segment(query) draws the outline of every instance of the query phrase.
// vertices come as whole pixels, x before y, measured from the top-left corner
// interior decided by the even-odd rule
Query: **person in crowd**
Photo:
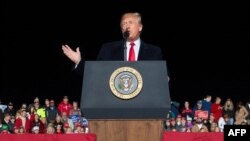
[[[64,125],[64,123],[68,123],[68,125],[72,128],[70,129],[74,129],[74,124],[72,120],[68,117],[66,112],[63,112],[61,118],[62,116],[62,121]]]
[[[215,132],[215,130],[218,125],[216,122],[212,122],[211,124],[210,122],[210,126],[208,130],[210,131],[208,132]]]
[[[4,124],[2,124],[0,132],[0,134],[10,134],[8,125]]]
[[[187,128],[190,129],[193,127],[193,119],[190,117],[188,117],[186,123]]]
[[[50,107],[50,102],[48,98],[46,98],[44,102],[45,102],[44,105],[45,110],[46,109]]]
[[[37,114],[39,115],[40,119],[46,119],[46,108],[43,106],[39,106],[39,107],[36,111]],[[38,103],[39,105],[41,104],[39,103]]]
[[[35,112],[35,108],[33,104],[29,104],[27,114],[27,116],[31,122],[34,120]]]
[[[26,132],[24,127],[22,126],[20,126],[19,130],[19,134],[27,134],[29,132]]]
[[[40,99],[37,97],[34,98],[34,103],[40,103]]]
[[[221,129],[217,126],[216,125],[214,133],[215,132],[221,132]]]
[[[37,127],[35,126],[39,127],[39,133],[45,133],[46,128],[46,124],[43,123],[41,119],[40,119],[38,114],[36,114],[34,115],[34,119],[35,120],[31,121],[31,129],[30,127],[32,133],[33,127]]]
[[[222,113],[224,116],[225,114],[228,115],[229,120],[228,121],[227,125],[233,125],[234,123],[235,113],[235,109],[234,104],[230,98],[228,98],[225,102],[223,106]]]
[[[180,103],[176,101],[171,101],[170,108],[170,109],[169,113],[171,118],[176,118],[178,114],[179,116],[180,112],[179,111]]]
[[[250,126],[250,97],[249,99],[246,103],[246,106],[245,106],[249,114],[248,115],[246,118],[248,126],[249,124]]]
[[[16,115],[16,110],[14,108],[14,104],[11,102],[9,102],[7,107],[4,111],[4,113],[9,113],[9,115],[14,116]]]
[[[47,134],[55,134],[55,129],[52,125],[48,125],[50,126],[47,126],[46,133]]]
[[[193,120],[197,120],[195,118],[199,116],[197,114],[202,111],[204,111],[202,107],[203,105],[202,104],[202,100],[198,100],[195,106],[194,105],[192,112],[193,110]]]
[[[11,120],[10,122],[11,116],[9,113],[5,113],[4,115],[4,119],[2,120],[2,124],[9,126],[8,127],[8,129],[9,133],[13,133],[13,130],[14,124],[12,124]]]
[[[202,132],[200,131],[204,132],[208,132],[208,130],[206,126],[203,122],[203,119],[200,117],[196,117],[195,120],[196,118],[195,123],[191,129],[192,132]]]
[[[13,126],[15,125],[16,117],[17,116],[11,116],[10,122],[14,125]]]
[[[63,129],[65,134],[69,134],[73,133],[73,130],[71,126],[70,128],[70,126],[66,121],[63,126]]]
[[[216,118],[214,117],[213,113],[210,113],[210,115],[208,119],[207,118],[206,122],[203,123],[207,126],[207,127],[210,132],[211,132],[211,125],[214,123],[216,123],[217,126],[217,124],[214,119]]]
[[[13,128],[13,134],[19,134],[19,127],[18,129],[15,125]]]
[[[171,126],[170,119],[165,119],[164,122],[164,130],[167,131],[171,131]]]
[[[62,128],[63,126],[63,121],[61,116],[59,115],[57,115],[55,119],[54,126],[57,127],[55,126],[60,125]]]
[[[187,125],[186,118],[184,117],[181,118],[181,121],[180,130],[181,128],[180,132],[186,132],[187,128]]]
[[[26,109],[24,110],[28,111],[28,108],[27,103],[22,103],[20,109],[21,110]]]
[[[44,107],[42,107],[38,101],[38,99],[34,104],[35,109],[35,113],[38,114],[40,119],[43,118],[47,119],[46,118],[46,112]]]
[[[184,104],[184,106],[181,111],[182,117],[185,117],[187,120],[187,117],[192,117],[193,112],[191,108],[190,109],[190,105],[189,101],[185,101]]]
[[[81,110],[80,109],[78,106],[78,102],[74,101],[73,102],[73,107],[70,111],[69,118],[72,120],[73,124],[74,124],[80,121],[82,116]]]
[[[50,123],[54,123],[56,118],[59,114],[57,107],[55,105],[55,101],[54,100],[50,100],[49,104],[49,108],[46,109],[46,114],[47,122]]]
[[[58,106],[58,110],[60,115],[63,115],[61,114],[65,112],[68,117],[70,113],[70,110],[74,107],[69,103],[69,99],[68,96],[64,96],[62,101],[61,102]]]
[[[178,116],[177,114],[176,121],[176,129],[179,133],[180,132],[182,128],[181,124],[181,120],[182,116],[179,114]]]
[[[170,122],[171,126],[171,132],[172,130],[172,129],[176,129],[176,119],[175,118],[171,118]]]
[[[224,125],[228,125],[227,124],[229,120],[229,118],[227,114],[224,114],[223,116],[219,118],[218,123],[218,127],[219,127],[221,132],[224,132]]]
[[[31,133],[35,134],[39,134],[40,133],[40,129],[39,126],[34,126],[32,129]]]
[[[0,107],[0,119],[2,120],[4,117],[4,113],[2,109]]]
[[[61,124],[57,124],[55,127],[56,131],[54,132],[57,134],[63,134],[64,132],[63,133],[63,128]]]
[[[40,107],[40,103],[36,101],[36,102],[33,103],[34,107],[34,110],[36,114],[37,112]]]
[[[206,95],[206,96],[202,101],[202,110],[204,111],[208,111],[208,116],[209,116],[211,112],[212,102],[211,104],[212,96],[210,95]]]
[[[215,122],[218,122],[219,118],[222,117],[222,109],[223,107],[221,105],[221,98],[220,97],[216,97],[215,100],[214,104],[213,102],[212,104],[211,113],[213,113]]]
[[[73,101],[73,107],[70,111],[70,115],[69,113],[70,116],[75,115],[83,116],[82,115],[81,111],[78,105],[78,102],[77,101]]]
[[[79,133],[77,134],[83,133],[82,127],[83,128],[81,123],[79,122],[78,121],[75,125],[74,133]]]
[[[247,124],[247,122],[246,118],[248,115],[249,114],[247,110],[242,101],[239,101],[237,105],[237,109],[235,115],[235,123],[233,124],[239,125],[243,125]]]
[[[17,117],[15,124],[16,127],[19,128],[19,132],[22,132],[20,131],[22,127],[23,128],[23,132],[25,133],[29,133],[30,131],[30,123],[31,125],[30,121],[27,116],[27,110],[25,109],[21,109],[20,112],[20,116]]]

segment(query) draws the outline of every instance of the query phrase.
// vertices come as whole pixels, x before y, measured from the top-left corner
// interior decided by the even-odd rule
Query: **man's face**
[[[13,109],[13,105],[9,105],[9,107],[8,105],[9,109]]]
[[[37,101],[35,104],[34,102],[34,106],[37,110],[39,107],[39,103]]]
[[[8,114],[5,118],[5,120],[9,121],[11,118],[10,114],[9,116]]]
[[[64,98],[63,101],[66,105],[68,103],[68,99],[66,98]]]
[[[55,106],[54,102],[50,102],[49,106],[50,104],[50,107],[54,107]]]
[[[26,111],[22,111],[21,115],[24,117],[26,117],[27,114]]]
[[[142,29],[142,24],[140,22],[138,17],[133,15],[127,15],[123,16],[123,17],[121,21],[121,28],[122,32],[128,31],[129,33],[129,35],[128,40],[131,41],[138,39],[140,35],[140,33]]]
[[[185,107],[189,107],[189,102],[187,101],[184,103]]]
[[[63,112],[62,114],[62,118],[63,120],[67,120],[67,113]]]
[[[221,99],[219,98],[216,99],[216,104],[220,104],[221,103]]]
[[[197,118],[196,121],[196,123],[201,124],[203,122],[202,118]]]
[[[49,105],[50,103],[48,99],[46,99],[45,102],[46,105]]]
[[[211,102],[212,97],[210,95],[208,98],[207,96],[207,101],[210,102]]]

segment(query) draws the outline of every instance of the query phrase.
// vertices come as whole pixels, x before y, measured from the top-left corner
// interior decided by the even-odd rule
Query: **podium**
[[[97,134],[97,141],[153,141],[160,141],[162,137],[163,125],[163,121],[170,109],[170,97],[168,83],[167,67],[165,61],[139,61],[135,62],[117,61],[86,61],[85,63],[82,88],[81,101],[80,107],[85,116],[89,121],[90,132]]]

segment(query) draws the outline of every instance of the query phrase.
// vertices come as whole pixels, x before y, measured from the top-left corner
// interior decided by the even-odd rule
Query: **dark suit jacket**
[[[124,60],[124,42],[122,41],[115,41],[117,42],[113,42],[107,43],[102,45],[101,50],[100,50],[98,55],[97,60],[114,61],[120,61]],[[138,61],[143,60],[162,60],[162,52],[160,48],[156,46],[150,44],[144,43],[146,42],[141,41],[141,44],[138,56]],[[78,65],[76,69],[77,73],[82,74],[84,67],[84,61],[81,61]]]
[[[116,42],[112,42],[104,44],[101,49],[98,55],[97,60],[111,60],[120,61],[124,60],[124,45],[122,41],[118,41]],[[138,57],[138,60],[161,60],[162,58],[162,53],[160,48],[156,46],[150,44],[144,43],[146,42],[141,41],[141,44]]]

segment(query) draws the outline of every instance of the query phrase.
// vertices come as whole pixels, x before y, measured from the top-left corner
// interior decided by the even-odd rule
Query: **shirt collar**
[[[139,48],[141,43],[141,41],[139,37],[138,39],[134,41],[135,47],[135,48]],[[129,48],[130,46],[130,42],[128,41],[127,40],[126,44]]]

